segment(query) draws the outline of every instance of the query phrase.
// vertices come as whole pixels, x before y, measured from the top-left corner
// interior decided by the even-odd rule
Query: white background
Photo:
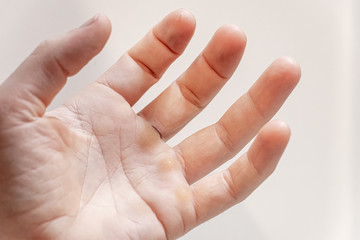
[[[360,166],[357,155],[360,144],[360,128],[356,125],[359,121],[360,99],[358,95],[360,71],[356,67],[360,61],[359,41],[360,5],[357,0],[183,0],[131,0],[75,0],[71,1],[57,0],[18,0],[8,1],[0,0],[0,82],[4,80],[40,41],[77,26],[98,12],[106,13],[113,23],[113,33],[103,52],[75,77],[71,78],[65,88],[52,104],[52,108],[59,105],[67,98],[94,80],[114,62],[148,30],[170,11],[182,7],[192,10],[197,19],[197,30],[183,57],[176,62],[160,82],[150,90],[134,108],[138,111],[180,74],[198,54],[218,27],[226,23],[234,23],[244,29],[248,38],[247,50],[239,67],[232,79],[210,105],[176,137],[169,144],[174,144],[200,128],[216,121],[222,114],[255,80],[272,61],[281,55],[289,55],[297,59],[302,67],[302,79],[290,98],[275,118],[285,120],[292,127],[292,138],[277,170],[272,177],[242,203],[185,235],[182,239],[256,239],[277,240],[360,239],[360,178],[359,174]]]

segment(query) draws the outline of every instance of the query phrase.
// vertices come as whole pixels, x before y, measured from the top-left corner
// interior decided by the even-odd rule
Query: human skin
[[[208,44],[187,70],[162,93],[140,112],[136,113],[132,107],[151,86],[156,83],[174,60],[181,55],[194,33],[195,23],[193,15],[186,10],[180,9],[171,13],[162,20],[98,79],[53,111],[46,111],[47,107],[66,82],[68,77],[74,75],[103,48],[111,32],[110,22],[104,15],[98,15],[82,26],[63,35],[43,42],[35,50],[0,87],[0,239],[176,239],[197,226],[243,200],[273,172],[289,140],[290,130],[286,123],[279,121],[269,121],[282,105],[300,79],[300,68],[294,60],[288,57],[281,57],[269,66],[249,90],[230,107],[219,121],[193,134],[174,147],[170,147],[166,142],[179,131],[206,106],[231,76],[239,63],[246,45],[246,35],[235,25],[225,25],[218,29]],[[248,151],[224,170],[208,175],[213,170],[237,154],[256,135]]]

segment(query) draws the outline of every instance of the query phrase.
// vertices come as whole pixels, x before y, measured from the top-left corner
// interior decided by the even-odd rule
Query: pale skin
[[[103,48],[112,30],[109,20],[100,14],[82,26],[63,35],[43,42],[0,87],[0,239],[176,239],[195,227],[243,200],[273,172],[289,140],[290,130],[286,123],[279,121],[269,121],[282,105],[300,79],[300,68],[294,60],[288,57],[281,57],[269,66],[249,90],[232,105],[217,122],[193,134],[174,147],[170,147],[166,142],[180,130],[206,106],[231,76],[239,63],[246,45],[246,35],[235,25],[224,25],[218,30],[199,56],[179,78],[139,113],[131,108],[149,88],[158,81],[169,66],[184,50],[193,35],[195,27],[194,17],[186,10],[180,9],[171,13],[161,21],[97,80],[53,111],[46,111],[47,107],[66,82],[68,77],[74,75]],[[254,136],[254,141],[247,152],[234,161],[229,168],[209,175],[211,171],[236,155]]]

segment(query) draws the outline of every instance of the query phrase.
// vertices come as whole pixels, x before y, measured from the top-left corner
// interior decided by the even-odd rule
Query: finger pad
[[[281,79],[282,79],[289,84],[293,85],[294,86],[297,84],[300,79],[301,75],[301,70],[299,65],[294,59],[290,57],[284,56],[285,57],[281,57],[274,61],[274,62],[270,67],[276,78]]]
[[[171,13],[165,17],[163,21],[156,25],[153,30],[155,35],[163,42],[174,52],[180,55],[184,50],[194,33],[196,24],[194,16],[188,11],[184,9],[180,9]]]
[[[257,171],[262,174],[267,176],[271,174],[274,170],[279,160],[285,149],[290,137],[290,129],[286,123],[278,121],[273,121],[264,126],[260,131],[254,142],[248,152],[248,157],[252,162]]]
[[[225,78],[229,78],[235,70],[239,63],[245,49],[246,43],[246,36],[244,32],[237,26],[228,24],[223,26],[217,30],[213,37],[204,51],[204,56],[215,71]]]

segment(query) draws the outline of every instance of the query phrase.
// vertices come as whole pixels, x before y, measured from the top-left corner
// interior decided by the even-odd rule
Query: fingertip
[[[196,25],[196,19],[193,13],[190,11],[184,8],[180,8],[180,9],[174,11],[174,13],[173,13],[176,17],[177,22],[190,33],[193,33],[195,29]]]
[[[268,123],[261,129],[256,138],[254,142],[250,148],[248,152],[248,157],[259,174],[260,174],[266,177],[270,175],[275,169],[288,143],[291,133],[289,126],[284,122],[277,120]]]
[[[215,33],[208,45],[204,51],[204,56],[212,67],[224,78],[230,78],[233,73],[237,67],[243,55],[246,46],[247,40],[245,32],[237,26],[233,24],[227,24],[220,27]]]
[[[265,125],[260,131],[258,135],[258,137],[262,139],[261,140],[264,146],[268,146],[270,148],[278,148],[283,146],[284,147],[286,146],[290,138],[291,134],[291,130],[288,124],[282,121],[278,120],[273,120]]]
[[[282,105],[285,100],[297,85],[300,79],[301,75],[301,70],[299,65],[293,58],[289,57],[280,57],[273,62],[265,71],[250,89],[249,91],[254,99],[258,99],[258,106],[263,106],[261,110],[266,111],[269,109],[276,109]],[[276,107],[269,103],[274,101],[275,99]]]
[[[103,14],[96,14],[91,18],[79,27],[72,30],[66,33],[44,41],[37,47],[32,55],[41,55],[46,62],[54,56],[56,56],[57,61],[62,64],[62,68],[66,72],[66,76],[72,76],[79,72],[81,68],[103,49],[111,33],[111,23],[107,16]]]
[[[95,40],[95,42],[94,46],[99,46],[99,52],[108,39],[111,33],[112,28],[110,19],[104,14],[100,13],[98,13],[84,24],[79,29],[88,32],[92,33],[89,37],[87,33],[86,39],[87,38],[91,38]]]
[[[234,24],[226,24],[222,26],[216,31],[215,36],[219,36],[224,42],[224,46],[225,46],[230,49],[239,50],[237,51],[244,50],[245,47],[247,42],[247,38],[245,32],[238,26]]]
[[[109,19],[105,14],[99,13],[90,19],[74,31],[70,31],[69,33],[62,36],[56,40],[57,44],[62,44],[66,46],[66,48],[58,48],[58,52],[59,58],[63,59],[64,63],[69,71],[69,77],[75,74],[89,61],[103,49],[111,33],[111,23]],[[67,48],[72,49],[71,51],[65,49]]]
[[[107,32],[110,32],[111,30],[111,23],[109,19],[106,15],[102,13],[98,13],[92,17],[80,26],[79,29],[84,30],[91,28],[98,28],[103,30]]]
[[[108,39],[109,35],[110,36],[112,28],[112,25],[110,20],[105,14],[101,13],[99,15],[98,13],[98,18],[97,23],[99,24],[100,28],[104,33],[105,37],[106,35]]]
[[[276,59],[272,65],[277,68],[277,71],[280,76],[284,79],[292,82],[296,85],[300,79],[301,75],[301,69],[299,64],[294,58],[287,56],[283,56],[277,59]]]
[[[196,23],[194,15],[189,11],[185,9],[179,9],[174,11],[169,14],[160,22],[153,28],[153,32],[158,39],[164,43],[174,52],[180,55],[185,49],[193,35],[195,31]]]

